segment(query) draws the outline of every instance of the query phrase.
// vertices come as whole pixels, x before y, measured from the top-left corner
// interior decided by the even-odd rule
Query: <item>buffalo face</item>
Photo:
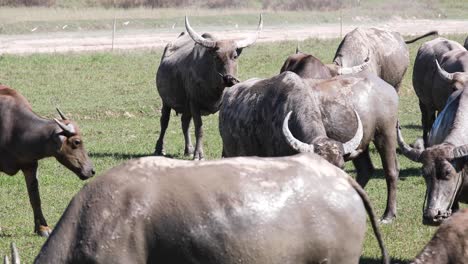
[[[458,159],[454,159],[451,153],[454,147],[447,144],[442,144],[426,149],[421,155],[421,161],[423,165],[422,173],[426,183],[426,191],[425,206],[423,209],[423,223],[426,225],[438,225],[444,220],[450,216],[452,212],[452,206],[456,201],[456,197],[462,183],[462,176],[461,171],[462,167],[462,160]]]
[[[80,179],[85,180],[93,176],[95,173],[92,163],[85,149],[81,135],[78,126],[72,122],[66,119],[61,121],[54,119],[58,126],[56,131],[55,138],[58,143],[58,147],[54,155],[57,160],[66,167],[77,175]]]
[[[457,196],[463,183],[463,177],[464,173],[463,169],[466,157],[468,153],[468,145],[464,145],[456,147],[454,145],[446,143],[439,144],[426,149],[419,149],[413,148],[405,143],[399,127],[397,127],[398,144],[402,153],[408,158],[412,160],[423,164],[422,173],[426,183],[426,193],[425,204],[423,210],[423,223],[427,225],[439,225],[445,219],[451,215],[453,206],[457,206]]]

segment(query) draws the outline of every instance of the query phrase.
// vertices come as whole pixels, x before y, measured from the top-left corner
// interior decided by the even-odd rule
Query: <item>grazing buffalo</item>
[[[373,74],[364,72],[353,75],[345,75],[325,80],[304,79],[294,73],[287,71],[268,79],[251,79],[235,85],[224,93],[219,116],[219,128],[223,143],[223,156],[282,156],[295,154],[299,152],[312,151],[320,155],[336,166],[343,167],[345,160],[352,159],[358,173],[357,180],[362,186],[366,185],[374,169],[369,156],[368,145],[373,140],[381,156],[388,186],[387,208],[383,217],[383,222],[390,222],[396,215],[396,194],[398,171],[396,156],[396,134],[394,130],[397,121],[398,95],[391,86]],[[283,130],[283,122],[290,110],[293,112],[286,138]],[[292,134],[288,134],[289,128]]]
[[[468,137],[466,133],[468,126],[468,119],[466,113],[468,110],[468,89],[463,89],[453,93],[449,99],[444,109],[439,114],[429,134],[428,141],[428,147],[425,149],[418,149],[408,146],[404,141],[399,127],[397,128],[398,134],[398,143],[403,154],[411,160],[422,163],[422,173],[426,182],[426,192],[425,205],[423,209],[423,223],[429,225],[438,225],[445,219],[450,216],[452,211],[458,210],[458,202],[468,203],[468,175],[466,170],[468,153]]]
[[[293,72],[297,74],[302,78],[319,79],[327,79],[337,75],[357,73],[365,69],[369,63],[369,58],[366,58],[362,64],[356,66],[350,67],[341,67],[334,64],[324,64],[317,58],[312,55],[301,52],[297,48],[295,54],[289,56],[284,63],[280,71],[280,73],[287,71]]]
[[[48,236],[51,232],[42,213],[38,182],[38,160],[48,157],[54,157],[62,164],[77,175],[82,180],[88,179],[94,175],[93,165],[86,152],[79,128],[75,123],[65,118],[59,110],[62,120],[55,119],[51,120],[40,117],[33,112],[29,103],[19,92],[0,84],[0,171],[10,175],[14,175],[21,170],[25,177],[29,198],[34,214],[34,231],[41,236]]]
[[[468,52],[459,43],[443,38],[437,38],[423,44],[419,49],[414,63],[413,80],[413,87],[419,99],[419,104],[421,112],[421,117],[423,129],[423,139],[427,147],[427,135],[435,119],[435,115],[436,111],[441,111],[444,107],[450,94],[454,91],[462,88],[461,82],[453,80],[453,77],[462,78],[459,74],[447,74],[447,72],[468,72]],[[439,68],[434,61],[435,59],[441,63]]]
[[[369,69],[390,84],[398,91],[409,63],[409,53],[407,45],[420,39],[432,35],[438,35],[437,31],[432,31],[424,35],[408,41],[405,41],[399,33],[376,28],[359,28],[359,27],[345,35],[336,52],[334,59],[334,63],[339,66],[350,67],[361,64],[369,51],[371,59]]]
[[[384,263],[390,263],[385,249],[371,205],[366,194],[350,176],[318,156],[310,153],[288,157],[274,158],[243,157],[201,162],[194,162],[157,157],[149,157],[132,160],[110,170],[85,186],[72,200],[56,227],[36,258],[35,263],[207,263],[358,263],[365,235],[367,210],[384,258]]]
[[[164,136],[169,122],[171,109],[181,114],[182,129],[185,141],[185,155],[194,154],[194,159],[203,159],[202,139],[203,135],[201,116],[218,112],[220,99],[228,81],[224,76],[235,76],[237,72],[237,59],[243,49],[255,43],[263,24],[261,15],[257,33],[249,38],[241,40],[217,40],[209,34],[198,35],[191,27],[186,17],[185,24],[188,34],[182,33],[177,40],[167,45],[162,56],[161,62],[157,72],[156,81],[158,91],[162,101],[162,106],[160,123],[161,131],[155,147],[154,155],[163,155]],[[189,127],[192,117],[194,121],[196,141],[194,152],[189,133]]]
[[[443,223],[438,229],[431,240],[411,264],[441,264],[468,263],[468,251],[466,250],[468,247],[468,209],[463,209],[456,213],[452,217]]]

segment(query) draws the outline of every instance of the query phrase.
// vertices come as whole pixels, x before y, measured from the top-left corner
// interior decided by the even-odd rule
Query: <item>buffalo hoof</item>
[[[195,152],[193,159],[194,160],[204,160],[203,153],[197,152]]]
[[[396,217],[384,217],[379,220],[380,224],[391,224],[395,218]]]
[[[186,147],[184,151],[184,155],[187,156],[193,155],[194,154],[194,150],[193,146],[188,146],[190,147]]]
[[[50,233],[51,235],[52,229],[47,226],[45,226],[41,225],[41,227],[40,225],[37,231],[36,229],[36,233],[42,237],[49,237]]]

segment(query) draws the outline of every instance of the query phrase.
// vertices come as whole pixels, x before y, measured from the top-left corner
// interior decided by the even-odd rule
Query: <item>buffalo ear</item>
[[[243,50],[243,48],[238,48],[236,49],[237,55],[238,56],[240,56]]]

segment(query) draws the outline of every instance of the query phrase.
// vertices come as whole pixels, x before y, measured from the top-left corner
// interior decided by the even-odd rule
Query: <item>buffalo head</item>
[[[286,116],[283,122],[283,133],[288,144],[290,146],[299,153],[309,152],[313,152],[321,156],[331,163],[338,167],[343,168],[345,163],[344,156],[355,156],[357,151],[356,150],[360,145],[363,135],[363,128],[361,120],[357,112],[355,111],[356,119],[357,117],[358,126],[355,135],[348,142],[342,143],[324,136],[322,137],[316,137],[311,144],[308,144],[300,141],[294,137],[289,129],[289,119],[292,113],[291,110]]]
[[[464,72],[459,72],[449,73],[443,69],[441,67],[437,59],[435,59],[435,62],[438,74],[444,82],[448,83],[451,86],[453,90],[460,90],[466,87],[468,87],[468,73]]]
[[[468,145],[459,146],[457,147],[448,143],[443,143],[424,149],[413,148],[406,144],[401,133],[400,127],[397,124],[397,136],[400,149],[403,155],[412,160],[423,164],[422,173],[426,183],[426,191],[425,204],[423,210],[423,223],[427,225],[439,225],[442,221],[450,216],[452,212],[452,208],[462,185],[463,181],[463,175],[462,170],[464,166],[466,156],[468,156]]]
[[[81,179],[84,180],[92,177],[95,173],[92,163],[85,149],[79,128],[75,123],[67,119],[59,109],[57,109],[62,119],[63,120],[54,119],[57,125],[57,128],[55,132],[54,138],[58,146],[55,151],[54,156],[59,162],[72,171]]]
[[[185,16],[185,26],[188,33],[194,42],[207,49],[213,58],[214,65],[215,69],[214,70],[223,76],[226,75],[233,76],[237,75],[237,59],[243,49],[255,43],[263,26],[263,22],[262,15],[261,15],[256,33],[246,39],[240,40],[213,40],[207,37],[207,35],[201,35],[194,31],[194,29],[190,26],[188,18]],[[221,83],[225,83],[224,78],[220,79]]]

